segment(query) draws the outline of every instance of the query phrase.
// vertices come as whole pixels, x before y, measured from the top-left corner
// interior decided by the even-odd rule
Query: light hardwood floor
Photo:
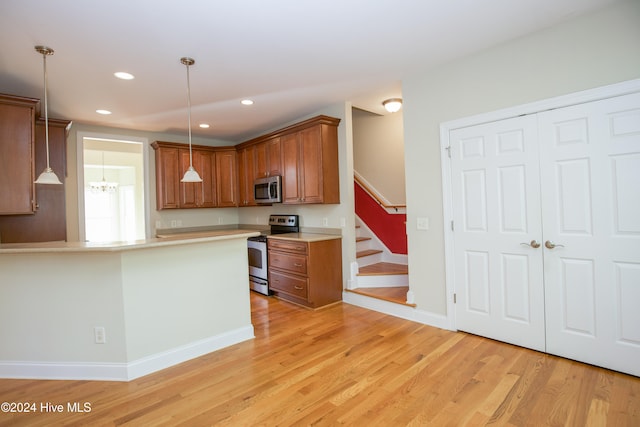
[[[100,425],[169,426],[184,425],[273,426],[280,425],[427,426],[496,425],[519,426],[640,426],[640,378],[618,373],[467,334],[441,330],[341,303],[315,311],[251,293],[256,339],[233,346],[131,382],[0,380],[0,402],[50,402],[54,404],[73,402],[90,402],[92,412],[76,414],[64,413],[0,414],[0,426]]]

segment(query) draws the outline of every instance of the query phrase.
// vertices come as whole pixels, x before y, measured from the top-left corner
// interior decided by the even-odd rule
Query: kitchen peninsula
[[[0,244],[0,378],[93,379],[127,381],[213,351],[254,337],[251,321],[247,266],[246,238],[260,234],[251,230],[220,230],[207,233],[106,244],[55,242],[23,244]]]

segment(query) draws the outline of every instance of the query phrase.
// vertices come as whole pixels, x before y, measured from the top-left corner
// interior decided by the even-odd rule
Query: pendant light
[[[203,181],[197,172],[193,167],[192,148],[191,125],[191,109],[190,88],[189,67],[195,63],[194,59],[188,57],[184,57],[179,61],[186,66],[187,72],[187,93],[188,115],[188,128],[189,150],[189,157],[190,163],[189,167],[180,182],[201,182]]]
[[[46,154],[46,168],[39,176],[35,182],[37,184],[62,184],[59,179],[50,166],[49,145],[48,111],[47,90],[47,74],[46,57],[49,55],[53,55],[54,50],[48,47],[42,46],[35,46],[35,50],[43,55],[44,73],[44,100],[45,122],[45,132]]]

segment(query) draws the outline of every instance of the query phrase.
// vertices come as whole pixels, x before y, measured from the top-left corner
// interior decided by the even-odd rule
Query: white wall
[[[53,253],[31,254],[1,254],[0,259],[0,336],[2,340],[0,362],[0,371],[4,362],[27,363],[71,363],[75,362],[92,363],[125,363],[127,359],[124,338],[125,334],[124,313],[122,287],[117,285],[121,282],[120,253],[95,253],[60,254]],[[107,345],[94,344],[94,326],[104,327],[107,332]]]
[[[122,282],[127,355],[128,361],[135,361],[207,339],[251,326],[249,289],[246,276],[239,273],[248,270],[246,239],[234,239],[214,244],[209,243],[184,245],[177,247],[167,247],[127,252],[122,258]],[[162,264],[167,268],[158,268]]]
[[[640,77],[640,1],[624,1],[601,10],[445,65],[403,81],[405,153],[407,200],[410,285],[419,309],[446,315],[443,205],[439,140],[439,126],[442,122],[509,107]],[[415,226],[417,217],[429,217],[431,229],[419,232]]]
[[[353,144],[354,170],[380,195],[390,204],[404,205],[406,201],[405,190],[405,178],[403,124],[403,116],[402,111],[391,114],[381,115],[354,108],[353,113]]]

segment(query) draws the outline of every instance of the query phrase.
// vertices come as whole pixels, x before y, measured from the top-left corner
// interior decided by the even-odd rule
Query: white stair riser
[[[369,265],[377,263],[382,262],[382,253],[378,253],[376,254],[370,255],[358,258],[357,257],[357,262],[359,266],[359,267],[363,267]]]
[[[366,240],[362,241],[356,242],[356,251],[361,251],[369,249],[374,249],[372,244],[372,240]]]
[[[361,275],[357,276],[357,287],[397,287],[408,286],[408,275]]]

